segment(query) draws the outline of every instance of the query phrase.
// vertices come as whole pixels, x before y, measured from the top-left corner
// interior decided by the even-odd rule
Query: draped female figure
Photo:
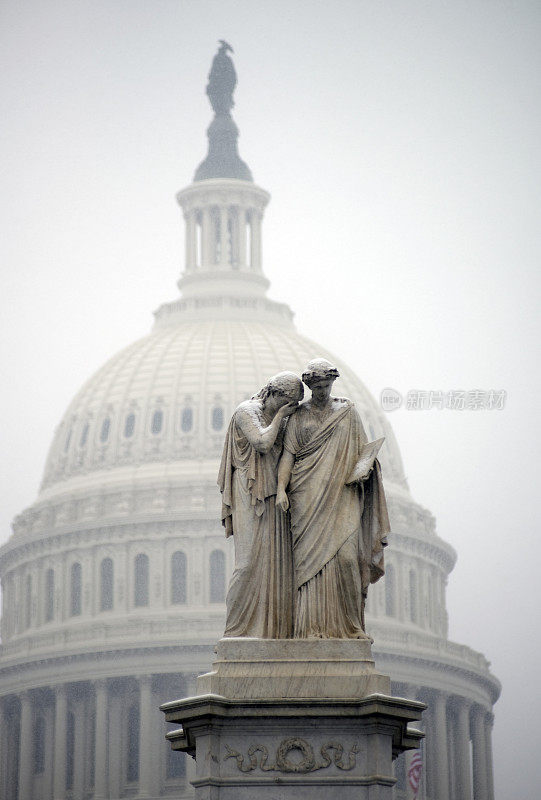
[[[365,638],[364,605],[369,584],[379,579],[384,573],[383,549],[390,529],[379,462],[375,460],[373,467],[363,480],[352,484],[346,483],[359,458],[361,447],[367,440],[362,423],[353,403],[347,399],[331,397],[332,384],[339,373],[326,359],[315,359],[308,364],[303,380],[312,391],[312,397],[301,405],[288,424],[284,441],[284,451],[279,464],[277,502],[282,509],[290,511],[296,593],[295,606],[294,637]]]
[[[262,390],[250,400],[241,403],[233,414],[226,436],[218,480],[222,496],[222,520],[227,536],[233,535],[235,546],[235,566],[226,598],[227,617],[224,637],[288,638],[292,636],[293,571],[290,533],[286,514],[276,505],[277,465],[281,453],[287,417],[295,413],[304,392],[301,380],[293,373],[285,372],[274,376]]]

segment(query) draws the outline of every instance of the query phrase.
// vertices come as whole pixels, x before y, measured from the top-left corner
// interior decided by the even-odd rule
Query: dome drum
[[[210,613],[215,602],[223,603],[225,588],[233,567],[230,541],[225,540],[215,513],[204,512],[200,515],[184,510],[182,516],[168,512],[169,519],[159,522],[156,514],[149,514],[146,522],[131,516],[122,524],[111,519],[111,525],[92,529],[83,527],[77,532],[73,529],[48,535],[44,531],[37,539],[15,542],[3,551],[0,563],[4,590],[4,644],[9,645],[12,639],[30,638],[36,648],[38,632],[77,625],[79,630],[83,621],[102,620],[110,626],[117,617],[120,626],[132,618],[157,613],[163,615],[184,613],[185,609],[198,608]],[[445,587],[448,572],[454,560],[449,547],[436,538],[430,542],[396,534],[395,544],[388,556],[388,583],[374,586],[369,599],[367,611],[370,625],[386,620],[437,636],[446,636]],[[137,602],[136,562],[142,553],[147,560],[147,588],[144,603]],[[103,608],[100,568],[106,558],[111,562],[111,604]],[[175,556],[183,555],[181,596],[173,594]],[[70,581],[74,563],[79,565],[79,600],[74,614],[73,585]],[[54,609],[47,614],[48,592],[43,575],[53,575]],[[219,554],[221,561],[219,578],[213,561]],[[412,572],[418,584],[415,594],[410,585]],[[28,577],[32,587],[28,596]]]

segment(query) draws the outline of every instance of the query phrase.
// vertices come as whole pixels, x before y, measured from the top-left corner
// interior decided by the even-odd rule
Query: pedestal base
[[[390,679],[375,672],[369,640],[275,640],[223,639],[218,645],[214,670],[198,678],[200,695],[168,703],[162,706],[168,722],[179,723],[182,727],[166,735],[173,750],[185,751],[196,758],[195,798],[201,800],[391,800],[393,784],[392,759],[405,750],[418,747],[422,733],[408,728],[408,723],[420,719],[424,704],[390,696]]]
[[[216,657],[213,663],[213,671],[199,676],[197,680],[197,694],[215,694],[230,698],[248,699],[263,698],[358,698],[375,693],[389,695],[391,688],[389,677],[376,672],[369,639],[261,639],[239,638],[222,638],[215,647]]]

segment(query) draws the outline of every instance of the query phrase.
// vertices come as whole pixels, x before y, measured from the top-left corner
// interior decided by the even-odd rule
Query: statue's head
[[[231,45],[224,40],[219,39],[221,40],[218,40],[220,45],[219,52],[220,53],[225,53],[229,52],[234,53],[234,51]]]
[[[308,362],[306,369],[302,375],[302,380],[310,389],[317,383],[322,382],[333,382],[340,374],[337,368],[326,359],[322,358],[317,358]]]
[[[303,399],[304,393],[304,389],[303,384],[299,377],[292,372],[284,371],[272,377],[256,396],[264,401],[271,395],[275,395],[283,397],[288,401],[299,402]]]

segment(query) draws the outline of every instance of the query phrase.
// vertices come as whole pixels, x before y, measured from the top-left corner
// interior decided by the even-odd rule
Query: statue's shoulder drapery
[[[266,498],[276,494],[277,482],[277,464],[282,447],[285,422],[282,426],[274,445],[268,453],[263,454],[256,449],[250,441],[250,430],[255,435],[264,424],[258,404],[253,401],[246,401],[239,406],[233,415],[227,430],[218,477],[218,485],[222,495],[222,522],[228,537],[234,533],[232,519],[233,495],[233,470],[242,470],[245,474],[246,482],[256,514],[262,514]]]

